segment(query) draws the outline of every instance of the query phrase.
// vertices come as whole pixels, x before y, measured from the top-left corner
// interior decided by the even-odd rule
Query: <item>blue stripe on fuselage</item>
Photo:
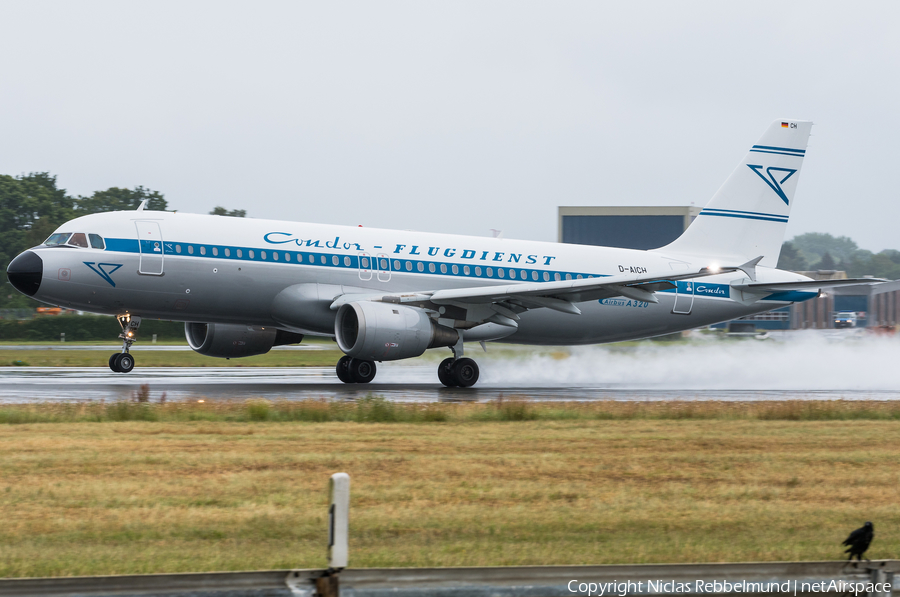
[[[498,264],[492,262],[468,264],[453,262],[429,261],[369,256],[370,268],[363,268],[364,271],[371,271],[374,277],[380,270],[371,267],[372,261],[385,259],[389,261],[387,269],[381,270],[393,274],[421,274],[496,280],[557,281],[556,275],[561,279],[601,278],[609,275],[512,267],[508,263]],[[298,265],[359,270],[361,256],[301,251],[289,251],[203,244],[166,241],[162,244],[167,258],[202,258],[258,262],[286,265]],[[710,283],[699,281],[687,280],[675,282],[679,294],[692,294],[696,297],[730,298],[730,288],[728,284]],[[106,251],[139,254],[139,245],[136,239],[106,238]],[[804,301],[818,296],[817,292],[791,291],[773,294],[761,299],[766,301],[795,302]],[[676,293],[675,287],[658,292]],[[272,260],[273,253],[280,255],[278,260]],[[509,271],[516,271],[515,277],[509,277]],[[504,272],[503,278],[498,275],[501,268]],[[285,255],[289,256],[288,261],[283,260]],[[406,263],[410,263],[410,269],[406,269]],[[467,266],[470,273],[464,273]],[[423,270],[417,269],[421,263]],[[487,275],[490,267],[492,275]],[[544,279],[545,272],[549,280]],[[204,248],[204,255],[199,251]],[[454,265],[458,271],[453,272]]]

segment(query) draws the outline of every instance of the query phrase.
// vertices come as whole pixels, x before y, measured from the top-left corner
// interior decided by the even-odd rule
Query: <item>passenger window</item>
[[[498,277],[503,278],[504,278],[505,272],[506,271],[502,268],[498,268]]]
[[[412,271],[412,264],[410,261],[406,261],[405,263],[405,267],[407,271]]]
[[[267,256],[265,251],[261,251],[260,254],[262,260],[265,260]]]
[[[53,233],[44,243],[44,245],[49,246],[56,246],[65,244],[71,234],[72,233]]]
[[[225,257],[230,257],[230,249],[225,247],[224,252]]]
[[[84,248],[88,248],[88,244],[86,236],[84,233],[74,233],[67,243],[70,245]]]
[[[482,274],[482,270],[480,266],[476,266],[475,269],[475,273],[477,276],[481,276]]]
[[[464,266],[463,271],[464,269],[464,274],[468,276],[469,274],[470,276],[470,267],[468,266]]]
[[[339,265],[339,260],[338,256],[334,255],[336,256],[332,256],[332,264],[335,265]]]
[[[487,267],[486,269],[486,273],[488,277],[493,277],[493,270],[491,267]]]
[[[290,253],[287,253],[287,251],[284,255],[284,259],[289,262],[290,260]]]
[[[278,253],[274,251],[273,250],[272,257],[273,255],[273,260],[278,261],[279,259]]]
[[[218,256],[218,250],[215,246],[214,248],[213,246],[212,251],[213,256]]]
[[[436,269],[435,265],[434,263],[430,263],[428,267],[429,267],[429,272],[434,273],[435,273]]]
[[[455,275],[459,273],[459,269],[457,265],[453,265],[452,268],[452,273]]]
[[[90,244],[92,248],[104,250],[105,248],[105,244],[103,240],[99,235],[95,234],[89,234]]]
[[[442,274],[443,273],[447,273],[447,268],[446,264],[441,264],[440,269]]]
[[[351,264],[351,259],[349,256],[345,256],[344,259],[344,265],[349,267]]]
[[[424,265],[422,262],[418,262],[417,265],[417,269],[419,272],[423,272],[424,270]]]
[[[242,258],[242,251],[241,249],[237,249],[236,252],[236,254],[238,258]]]
[[[249,250],[249,257],[250,259],[254,259],[255,258],[255,254],[254,250]]]
[[[175,247],[176,253],[180,254],[182,251],[181,245],[176,245]]]
[[[565,276],[565,279],[568,280],[572,280],[572,275],[569,273],[568,272]]]
[[[201,246],[200,249],[200,253],[201,255],[205,255],[206,253],[206,248],[203,246]]]
[[[515,279],[516,277],[516,271],[512,269],[510,269],[509,274],[510,279]]]
[[[561,280],[561,276],[559,273],[555,273],[554,275],[554,279],[555,281],[559,281]]]
[[[188,245],[188,253],[192,255],[194,253],[194,249],[192,245]]]

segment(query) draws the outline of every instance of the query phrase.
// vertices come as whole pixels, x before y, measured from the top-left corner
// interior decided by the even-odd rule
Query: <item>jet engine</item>
[[[358,359],[377,361],[389,361],[419,356],[428,348],[452,346],[459,342],[458,330],[436,324],[422,309],[388,303],[362,301],[341,305],[335,320],[335,335],[339,348],[348,356]]]
[[[265,354],[274,346],[300,343],[304,335],[268,327],[227,324],[185,323],[185,333],[189,346],[195,351],[206,356],[222,358],[237,358]]]

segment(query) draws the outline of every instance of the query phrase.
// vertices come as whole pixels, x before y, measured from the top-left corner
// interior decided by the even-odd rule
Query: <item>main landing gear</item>
[[[352,358],[348,356],[343,356],[338,362],[336,366],[337,377],[344,383],[368,383],[372,381],[376,374],[376,364],[372,361]]]
[[[462,358],[462,341],[450,348],[455,355],[442,361],[438,367],[438,378],[443,385],[449,388],[455,387],[466,388],[473,386],[479,379],[479,368],[476,362],[470,358]],[[376,366],[374,361],[343,356],[336,365],[336,372],[339,379],[346,384],[358,383],[370,383],[376,375]]]
[[[441,383],[448,388],[455,387],[467,388],[472,386],[478,381],[479,375],[479,369],[477,363],[472,359],[463,357],[463,348],[462,335],[459,340],[455,345],[450,347],[454,356],[443,360],[438,367],[438,377]]]
[[[463,358],[457,359],[450,357],[442,361],[438,368],[438,377],[441,383],[447,387],[461,387],[465,388],[470,387],[476,383],[479,377],[479,369],[477,363],[473,360],[469,358]]]
[[[135,363],[134,358],[129,352],[132,344],[136,341],[136,333],[142,318],[125,314],[117,318],[123,330],[118,337],[123,340],[122,352],[112,354],[109,359],[109,367],[113,372],[126,373],[130,372],[134,367]]]

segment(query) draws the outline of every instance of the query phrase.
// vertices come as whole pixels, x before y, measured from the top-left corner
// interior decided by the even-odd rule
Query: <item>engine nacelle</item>
[[[341,305],[335,320],[335,336],[340,349],[349,356],[366,360],[389,361],[419,356],[429,348],[455,345],[460,337],[457,330],[436,324],[422,309],[388,303],[362,301]]]
[[[273,328],[232,324],[185,323],[185,333],[189,346],[195,351],[206,356],[222,358],[237,358],[265,354],[274,346],[299,343],[304,335]]]

